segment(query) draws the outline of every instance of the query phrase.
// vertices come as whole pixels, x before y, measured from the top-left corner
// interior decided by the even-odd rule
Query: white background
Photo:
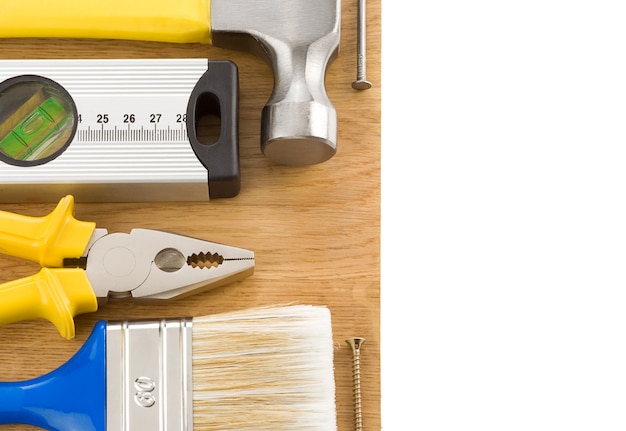
[[[450,0],[394,1],[383,1],[382,300],[382,330],[383,430],[499,430],[626,430],[626,4],[622,1]]]

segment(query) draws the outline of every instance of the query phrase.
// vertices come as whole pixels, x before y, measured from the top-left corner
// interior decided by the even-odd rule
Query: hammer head
[[[274,73],[274,90],[262,113],[261,148],[266,157],[278,163],[292,165],[309,165],[326,161],[335,154],[337,135],[337,114],[326,93],[324,81],[327,68],[338,53],[340,36],[340,0],[211,0],[211,19],[212,45],[220,47],[250,51],[264,58],[270,65]]]

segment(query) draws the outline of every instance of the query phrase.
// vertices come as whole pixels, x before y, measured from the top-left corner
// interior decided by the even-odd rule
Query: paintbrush
[[[190,319],[168,319],[145,321],[98,322],[86,342],[68,362],[50,373],[29,381],[0,383],[0,424],[27,424],[54,431],[185,431],[197,430],[286,431],[336,431],[335,387],[333,368],[333,347],[330,314],[326,307],[302,305],[257,308]]]

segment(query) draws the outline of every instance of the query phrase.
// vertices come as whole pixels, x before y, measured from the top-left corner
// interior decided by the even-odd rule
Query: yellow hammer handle
[[[97,225],[93,222],[85,222],[76,220],[73,215],[74,201],[73,196],[69,195],[61,200],[55,209],[48,215],[41,217],[33,217],[20,215],[0,210],[0,253],[22,258],[34,261],[45,267],[62,267],[64,258],[77,258],[82,256]]]
[[[0,6],[0,38],[33,38],[38,37],[120,39],[183,43],[210,43],[210,0],[2,0]]]
[[[81,269],[66,268],[56,269],[44,268],[37,274],[0,285],[0,325],[8,324],[30,319],[43,318],[52,322],[64,338],[69,339],[75,337],[75,327],[73,317],[79,314],[97,311],[98,306],[97,300],[85,272]]]

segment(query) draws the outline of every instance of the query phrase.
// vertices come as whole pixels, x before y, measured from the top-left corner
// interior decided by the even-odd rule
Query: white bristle
[[[332,330],[329,310],[324,307],[302,305],[266,307],[193,319],[193,388],[194,430],[261,431],[336,431],[336,417]]]

